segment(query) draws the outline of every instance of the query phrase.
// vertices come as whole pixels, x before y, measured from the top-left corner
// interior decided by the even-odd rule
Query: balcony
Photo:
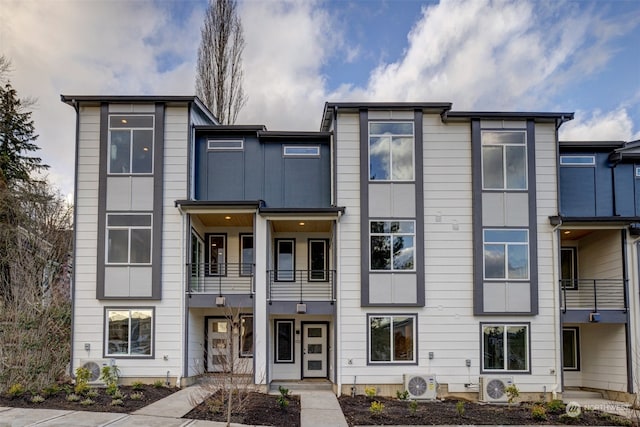
[[[334,303],[335,299],[335,270],[268,270],[269,283],[268,290],[268,301],[294,301],[299,302],[322,301]]]
[[[191,271],[188,293],[193,294],[241,295],[253,295],[255,290],[254,285],[254,268],[253,264],[230,263],[202,263],[200,264],[187,264],[188,271]]]
[[[561,290],[561,307],[564,314],[569,310],[588,310],[593,312],[597,312],[603,310],[620,310],[626,313],[628,308],[627,293],[627,279],[579,279],[577,280],[560,280]]]

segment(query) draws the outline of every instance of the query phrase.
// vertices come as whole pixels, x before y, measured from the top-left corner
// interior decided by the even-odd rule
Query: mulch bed
[[[415,413],[411,412],[409,401],[403,401],[396,399],[381,397],[370,398],[366,396],[340,396],[339,401],[349,426],[376,425],[502,425],[556,424],[587,425],[593,426],[606,425],[631,425],[630,420],[597,411],[583,411],[578,418],[560,417],[565,411],[546,412],[547,420],[534,420],[531,410],[534,404],[528,403],[515,404],[511,406],[503,405],[494,405],[464,402],[464,412],[461,416],[457,408],[458,400],[430,401],[419,401]],[[381,414],[373,415],[370,410],[371,404],[375,401],[382,403],[384,407]]]
[[[288,405],[284,408],[280,408],[277,402],[278,396],[254,392],[247,393],[242,407],[232,410],[231,422],[251,425],[293,427],[300,427],[300,401],[298,396],[291,396],[287,397]],[[221,406],[221,399],[217,393],[207,399],[182,418],[223,422],[226,422],[226,407]]]
[[[138,389],[135,389],[129,386],[120,386],[119,389],[124,397],[121,406],[115,406],[111,404],[113,399],[106,392],[105,388],[95,388],[98,394],[97,396],[90,399],[95,403],[88,405],[84,405],[79,402],[71,402],[67,400],[67,393],[61,390],[54,394],[45,397],[45,401],[38,403],[31,402],[32,394],[27,392],[20,396],[12,398],[0,394],[0,406],[36,409],[57,409],[79,411],[124,413],[129,413],[137,410],[165,397],[179,390],[178,388],[156,387],[149,385],[145,385]],[[132,393],[142,393],[143,397],[139,400],[132,400],[130,397]]]

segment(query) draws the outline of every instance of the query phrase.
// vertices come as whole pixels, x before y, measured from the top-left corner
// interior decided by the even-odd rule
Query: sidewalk
[[[198,384],[179,391],[169,396],[130,414],[107,413],[97,412],[15,408],[0,407],[0,427],[24,427],[28,426],[49,427],[96,427],[100,426],[123,427],[218,427],[226,426],[224,422],[201,421],[181,418],[204,399],[206,393]],[[301,426],[306,427],[347,427],[346,421],[338,403],[336,396],[330,391],[305,391],[297,393],[301,398]],[[241,427],[240,423],[231,425]]]

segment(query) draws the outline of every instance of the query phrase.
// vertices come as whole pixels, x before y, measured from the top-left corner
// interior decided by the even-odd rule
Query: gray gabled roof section
[[[559,141],[559,147],[562,149],[591,149],[596,150],[600,149],[605,150],[611,150],[622,147],[626,143],[623,141]]]
[[[625,143],[621,148],[616,149],[610,154],[609,159],[610,161],[616,163],[621,162],[626,160],[633,161],[640,160],[640,140],[636,140]]]
[[[71,106],[80,104],[97,106],[104,102],[113,104],[120,103],[163,103],[169,105],[177,105],[184,104],[191,105],[195,112],[197,117],[193,117],[192,120],[205,124],[216,125],[219,123],[217,119],[197,96],[169,96],[147,95],[68,95],[60,94],[61,101]]]

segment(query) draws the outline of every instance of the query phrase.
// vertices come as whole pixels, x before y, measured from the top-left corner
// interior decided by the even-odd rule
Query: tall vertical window
[[[295,281],[295,239],[278,239],[275,241],[276,249],[276,281]]]
[[[311,281],[328,281],[328,241],[324,239],[310,239],[308,242],[308,246],[309,258],[308,263],[309,275],[308,279]]]
[[[108,174],[148,174],[153,172],[153,137],[154,117],[150,115],[111,115],[109,119],[109,153]]]
[[[504,324],[482,324],[482,352],[483,356],[482,363],[482,371],[529,371],[529,325],[521,324],[508,325]]]
[[[151,248],[152,244],[151,240],[152,216],[149,214],[107,214],[107,264],[149,264],[151,261]]]
[[[207,275],[212,276],[226,276],[227,272],[226,255],[226,234],[206,234],[208,255],[209,265],[208,263]]]
[[[402,315],[386,316],[371,315],[369,318],[369,363],[397,362],[415,362],[415,344],[416,340],[415,331],[415,316]]]
[[[523,190],[527,188],[527,166],[526,143],[526,135],[524,131],[482,131],[482,162],[483,184],[483,189],[516,190]]]
[[[578,289],[578,278],[577,255],[577,247],[561,247],[561,282],[564,289],[571,289],[573,290]]]
[[[414,181],[414,122],[369,122],[369,175],[371,181]]]
[[[563,369],[571,371],[580,371],[579,341],[579,329],[576,327],[565,327],[563,330]]]
[[[275,349],[275,363],[294,363],[294,320],[275,320],[275,327],[276,342]]]
[[[483,231],[484,247],[484,279],[491,279],[524,280],[529,279],[529,253],[528,230],[498,229],[488,229]]]
[[[240,270],[240,275],[245,276],[250,276],[253,274],[254,252],[254,240],[252,234],[241,234],[240,237],[241,248],[240,249],[241,253],[240,254],[241,261]]]
[[[370,249],[371,253],[370,266],[371,271],[415,270],[415,221],[370,221]]]
[[[106,338],[105,355],[110,356],[152,356],[153,318],[153,309],[133,309],[106,309]]]
[[[253,315],[240,315],[240,357],[252,357],[254,352],[253,341]]]

